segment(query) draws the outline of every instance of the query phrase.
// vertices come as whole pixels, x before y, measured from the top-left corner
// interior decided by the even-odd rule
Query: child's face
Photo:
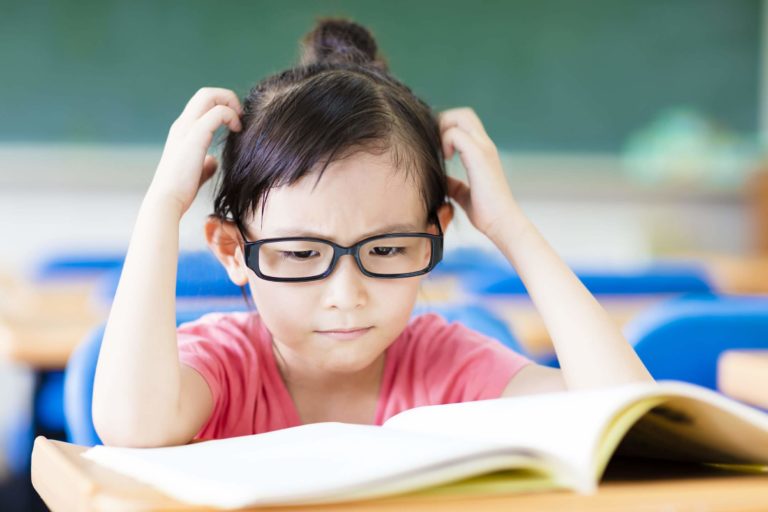
[[[351,256],[342,256],[331,275],[321,280],[305,282],[277,282],[259,279],[243,262],[242,251],[235,257],[246,270],[255,305],[285,359],[320,372],[356,372],[370,366],[405,328],[415,303],[421,276],[392,279],[368,277],[362,273]],[[262,220],[260,206],[254,219],[246,226],[251,240],[290,236],[315,236],[348,246],[371,235],[405,231],[437,233],[435,224],[428,225],[419,191],[414,180],[392,166],[389,155],[361,152],[329,165],[315,188],[316,174],[310,174],[295,184],[270,190]],[[340,340],[317,332],[323,330],[373,327],[356,339]]]

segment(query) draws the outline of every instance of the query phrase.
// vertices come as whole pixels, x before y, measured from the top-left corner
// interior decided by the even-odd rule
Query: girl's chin
[[[325,354],[324,360],[321,364],[324,370],[330,372],[344,374],[348,374],[357,373],[369,369],[377,360],[382,354],[373,354],[368,350],[347,350],[343,347],[344,342],[335,342],[339,345],[342,345],[339,350],[332,350]]]

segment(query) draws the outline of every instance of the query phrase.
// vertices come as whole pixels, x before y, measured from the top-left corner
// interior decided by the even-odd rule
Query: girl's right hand
[[[199,189],[214,173],[218,164],[214,156],[206,154],[211,143],[215,132],[223,123],[232,131],[240,131],[242,127],[240,119],[242,108],[236,94],[229,89],[205,87],[197,91],[189,101],[181,115],[172,123],[160,162],[154,176],[147,195],[158,197],[163,201],[171,200],[178,203],[180,217],[184,214],[192,203]]]

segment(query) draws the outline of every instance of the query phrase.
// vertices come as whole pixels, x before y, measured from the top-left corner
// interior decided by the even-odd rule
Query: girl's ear
[[[220,219],[214,216],[209,216],[204,227],[206,240],[210,249],[225,268],[230,279],[235,285],[242,286],[248,284],[248,278],[242,250],[241,240],[239,232],[237,228],[233,222]]]
[[[445,233],[453,217],[454,213],[454,207],[452,202],[446,202],[438,208],[437,213],[441,228],[444,234]]]

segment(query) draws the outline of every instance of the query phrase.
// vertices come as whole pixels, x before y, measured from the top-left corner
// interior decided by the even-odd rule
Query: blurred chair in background
[[[543,364],[557,366],[549,333],[528,295],[522,280],[512,267],[498,252],[477,248],[465,248],[445,253],[444,262],[436,267],[438,283],[449,289],[454,300],[476,302],[486,307],[507,323],[509,329],[532,358]],[[597,298],[616,322],[622,326],[640,313],[664,300],[690,293],[705,294],[714,292],[708,267],[695,260],[683,261],[657,261],[643,266],[596,268],[576,267],[573,272]]]
[[[180,251],[178,260],[176,284],[176,291],[177,309],[194,311],[199,311],[201,307],[207,308],[214,304],[218,304],[225,308],[235,306],[244,302],[242,289],[231,282],[224,268],[211,252],[207,250],[201,251]],[[116,292],[122,270],[121,266],[105,274],[94,290],[91,299],[98,307],[108,310]]]
[[[655,379],[671,379],[689,382],[717,390],[717,361],[722,352],[734,349],[768,349],[768,296],[758,297],[698,296],[694,295],[670,300],[662,303],[638,316],[624,328],[625,334]]]

